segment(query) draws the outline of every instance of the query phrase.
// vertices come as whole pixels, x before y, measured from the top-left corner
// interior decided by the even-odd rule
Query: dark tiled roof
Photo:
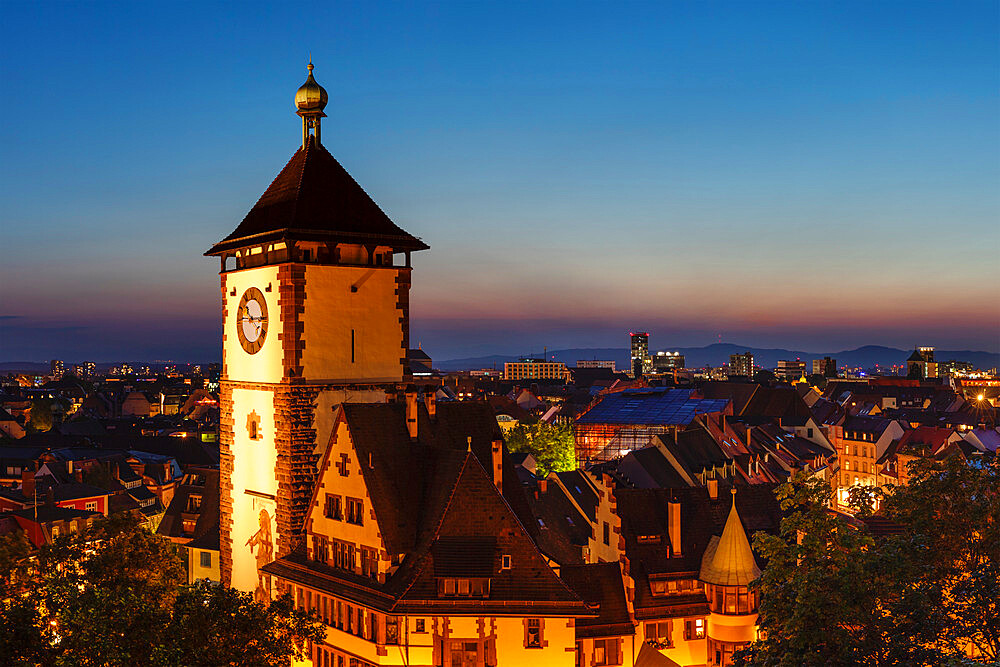
[[[630,486],[641,488],[677,488],[689,486],[685,480],[656,446],[650,446],[641,449],[637,449],[627,454],[618,462],[617,471],[623,478],[628,480]]]
[[[593,609],[598,611],[597,618],[581,618],[576,621],[576,635],[577,639],[589,637],[624,636],[636,634],[634,625],[630,616],[626,599],[620,563],[616,562],[608,562],[575,566],[564,566],[560,568],[560,577]]]
[[[489,577],[493,572],[497,547],[495,538],[488,536],[483,537],[454,536],[439,538],[433,545],[431,551],[433,556],[435,577]]]
[[[196,549],[220,551],[220,531],[218,522],[216,522],[213,527],[208,530],[201,536],[193,539],[183,546]]]
[[[266,572],[393,613],[458,613],[509,614],[532,609],[555,615],[591,615],[584,604],[554,573],[500,495],[476,458],[467,452],[416,445],[413,452],[400,456],[412,461],[422,457],[427,463],[424,468],[422,499],[417,512],[416,543],[405,550],[406,557],[398,569],[383,583],[308,560],[299,551],[264,567]],[[490,576],[490,595],[485,599],[443,599],[438,597],[437,577],[458,570],[469,573],[462,576]],[[381,532],[387,527],[379,512],[375,495],[369,486]],[[501,569],[501,555],[511,555],[511,569]],[[463,553],[471,562],[462,565]]]
[[[711,499],[706,488],[678,489],[620,489],[616,491],[617,510],[622,519],[622,528],[631,574],[635,581],[635,607],[637,617],[648,618],[656,614],[683,615],[693,608],[708,610],[703,593],[689,595],[653,597],[647,579],[652,575],[697,578],[703,555],[713,536],[722,534],[732,503],[732,495],[721,490],[716,499]],[[736,496],[738,512],[749,539],[758,531],[777,533],[781,517],[780,507],[774,495],[774,484],[756,484],[740,488]],[[681,502],[681,556],[668,557],[669,534],[667,516],[667,502],[672,499]],[[657,543],[638,542],[639,536],[659,535],[661,539]]]
[[[194,514],[186,512],[190,497],[195,494],[201,498],[194,529],[191,533],[191,538],[198,539],[214,531],[218,534],[219,526],[219,470],[211,468],[191,468],[177,487],[171,500],[157,529],[159,535],[177,538],[183,535],[183,514]],[[130,491],[130,495],[139,500],[139,490],[146,490],[141,486]]]
[[[684,468],[689,475],[696,475],[707,469],[725,465],[729,460],[716,441],[706,429],[698,427],[687,429],[676,434],[676,439],[672,436],[655,436],[661,446],[672,455]]]
[[[284,239],[309,240],[354,243],[378,243],[402,250],[421,250],[429,247],[395,225],[362,188],[324,147],[311,139],[297,151],[236,229],[222,241],[213,246],[206,254],[215,254],[251,243]]]

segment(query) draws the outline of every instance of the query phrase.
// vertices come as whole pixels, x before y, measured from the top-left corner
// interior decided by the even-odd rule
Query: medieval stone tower
[[[302,526],[315,480],[317,461],[329,439],[335,405],[345,401],[379,401],[408,377],[408,304],[412,252],[429,248],[423,242],[396,226],[322,145],[320,127],[328,97],[326,91],[313,79],[311,62],[307,79],[294,96],[302,126],[301,145],[238,227],[205,254],[220,257],[223,326],[223,364],[220,391],[221,421],[221,569],[224,583],[265,597],[271,594],[269,579],[257,567],[291,551]]]

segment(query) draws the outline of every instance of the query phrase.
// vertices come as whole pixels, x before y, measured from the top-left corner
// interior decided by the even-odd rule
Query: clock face
[[[242,295],[236,317],[236,325],[238,337],[243,348],[249,354],[255,354],[262,346],[266,338],[268,322],[266,302],[263,295],[259,289],[251,287]]]

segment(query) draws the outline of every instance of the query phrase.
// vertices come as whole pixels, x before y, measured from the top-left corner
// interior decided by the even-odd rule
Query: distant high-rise
[[[777,377],[791,382],[797,380],[806,374],[806,361],[797,360],[779,360],[775,373]]]
[[[650,371],[652,366],[648,351],[649,349],[648,342],[649,334],[646,332],[630,332],[631,344],[631,368],[633,376],[638,379]]]
[[[64,374],[64,364],[63,360],[54,359],[50,361],[50,375],[56,378],[61,378]]]
[[[937,364],[934,359],[934,347],[917,347],[907,360],[907,368],[908,376],[915,377],[919,379],[934,378],[938,377],[938,373]]]
[[[748,351],[742,354],[736,354],[730,355],[730,366],[729,375],[753,377],[754,371],[754,358],[752,353]]]
[[[812,374],[817,375],[821,375],[830,378],[837,377],[837,364],[835,359],[827,356],[822,359],[816,359],[812,361]]]
[[[685,356],[675,351],[659,351],[651,357],[652,365],[652,369],[654,373],[669,373],[673,371],[685,368]]]

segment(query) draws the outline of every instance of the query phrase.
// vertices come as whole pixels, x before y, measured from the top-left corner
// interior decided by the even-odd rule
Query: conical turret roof
[[[745,586],[761,574],[756,562],[746,534],[736,508],[735,497],[736,490],[733,488],[733,503],[721,537],[713,537],[704,553],[699,579],[706,583],[727,586]]]

